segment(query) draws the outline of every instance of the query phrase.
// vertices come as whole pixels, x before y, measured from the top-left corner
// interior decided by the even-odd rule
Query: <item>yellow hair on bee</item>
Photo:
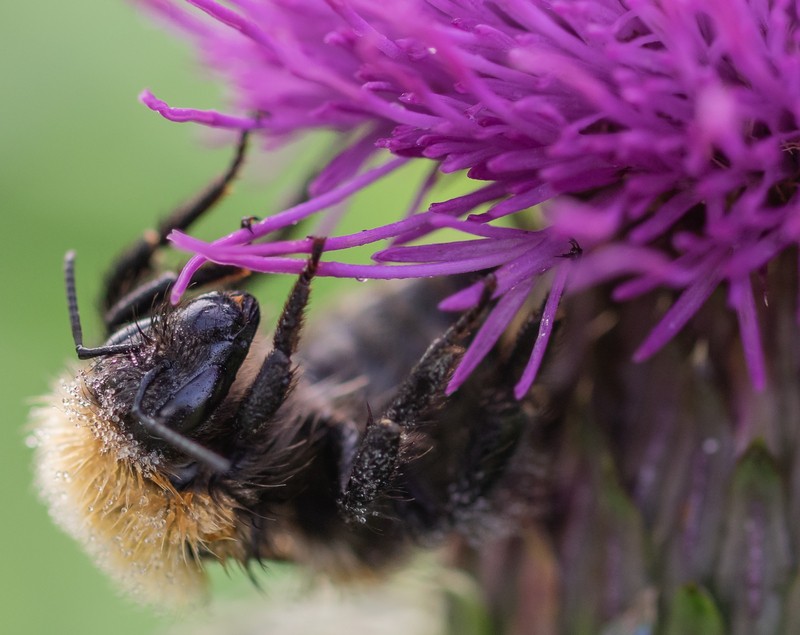
[[[244,559],[241,541],[237,540],[235,506],[232,501],[214,500],[206,494],[177,491],[158,469],[158,454],[145,452],[133,437],[121,433],[117,424],[104,418],[87,396],[80,372],[76,378],[61,382],[44,404],[33,412],[36,480],[41,496],[49,506],[52,519],[81,543],[98,565],[139,601],[153,604],[179,606],[195,602],[205,594],[206,578],[198,554],[202,552],[222,560],[229,558]]]

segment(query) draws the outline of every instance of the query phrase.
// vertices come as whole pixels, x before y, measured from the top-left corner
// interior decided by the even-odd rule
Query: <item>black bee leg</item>
[[[324,246],[325,238],[316,238],[313,243],[312,250],[306,265],[295,284],[282,310],[273,338],[273,348],[262,365],[256,378],[250,387],[239,408],[236,419],[236,425],[238,429],[238,443],[245,444],[251,439],[257,437],[262,425],[269,421],[284,401],[291,387],[294,375],[291,357],[296,352],[302,328],[305,310],[310,296],[311,282],[315,274]]]
[[[540,328],[542,310],[532,312],[519,330],[510,347],[497,357],[497,369],[493,372],[491,386],[483,386],[484,396],[481,400],[480,423],[471,429],[463,463],[460,467],[457,476],[448,489],[448,498],[445,520],[456,525],[484,499],[505,471],[509,461],[516,449],[523,433],[537,420],[543,426],[548,415],[529,398],[517,399],[513,393],[513,386],[527,363]]]
[[[407,520],[412,531],[424,537],[434,531],[436,535],[458,528],[468,528],[471,520],[485,518],[492,491],[506,471],[510,460],[516,451],[523,433],[531,424],[531,416],[514,397],[509,389],[480,401],[470,413],[475,421],[464,421],[463,425],[468,426],[473,423],[459,463],[455,468],[454,477],[443,492],[432,490],[425,470],[401,468],[402,495],[392,500],[396,515]]]
[[[157,229],[146,232],[144,236],[126,250],[117,260],[106,277],[102,308],[114,317],[120,315],[120,310],[113,310],[130,292],[138,286],[143,277],[152,272],[152,258],[157,250],[167,244],[167,237],[173,229],[185,229],[212,207],[222,198],[231,182],[235,179],[243,163],[249,135],[248,131],[243,131],[241,135],[232,161],[224,173],[210,184],[190,203],[175,210],[160,223]]]
[[[491,368],[464,388],[476,392],[476,402],[470,407],[469,418],[462,423],[468,430],[468,436],[453,478],[443,495],[431,492],[426,486],[426,474],[417,470],[404,470],[403,487],[408,496],[395,501],[402,517],[414,518],[417,526],[424,531],[448,531],[454,528],[468,526],[472,518],[483,518],[493,490],[503,476],[525,433],[538,421],[537,428],[544,425],[542,414],[530,399],[517,400],[513,393],[513,387],[530,355],[533,342],[538,333],[541,314],[537,312],[531,315],[510,348],[503,353],[497,350],[490,354],[485,363],[491,364]],[[545,445],[546,430],[541,429],[542,440]]]
[[[340,508],[345,517],[364,523],[373,503],[391,490],[407,435],[413,432],[420,421],[424,421],[426,413],[434,411],[445,402],[445,390],[454,370],[464,353],[463,341],[471,335],[480,322],[488,305],[494,285],[494,278],[490,276],[487,280],[484,296],[478,306],[464,314],[439,338],[434,341],[410,373],[384,414],[376,420],[370,419],[350,465],[349,475],[339,502]]]
[[[505,471],[509,461],[514,454],[523,431],[529,426],[531,421],[530,414],[526,413],[522,404],[516,400],[509,389],[494,395],[487,401],[481,413],[481,421],[472,430],[463,462],[454,481],[448,487],[447,500],[443,521],[450,526],[458,526],[487,496]]]

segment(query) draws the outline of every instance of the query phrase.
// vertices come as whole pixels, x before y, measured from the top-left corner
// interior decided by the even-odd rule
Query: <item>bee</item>
[[[269,337],[259,331],[260,303],[245,289],[247,272],[212,264],[200,271],[200,292],[172,307],[166,299],[176,274],[155,274],[154,258],[172,229],[185,229],[220,199],[242,164],[247,138],[243,133],[231,166],[192,203],[171,213],[156,231],[148,233],[118,258],[107,277],[102,298],[107,338],[99,347],[84,347],[75,287],[74,254],[67,254],[65,272],[70,320],[80,365],[70,371],[34,415],[36,483],[56,522],[76,539],[122,588],[144,603],[181,605],[203,595],[206,561],[250,564],[272,559],[294,561],[341,579],[381,571],[398,562],[416,545],[433,545],[454,534],[472,538],[489,529],[494,533],[513,522],[500,514],[515,487],[532,496],[530,454],[520,450],[542,417],[532,399],[515,400],[510,390],[519,347],[512,342],[504,353],[495,350],[456,394],[445,397],[447,383],[490,304],[493,277],[484,276],[486,292],[479,306],[453,320],[435,309],[438,300],[455,290],[456,280],[430,280],[407,283],[325,315],[307,329],[303,322],[313,279],[324,250],[324,239],[317,239]]]

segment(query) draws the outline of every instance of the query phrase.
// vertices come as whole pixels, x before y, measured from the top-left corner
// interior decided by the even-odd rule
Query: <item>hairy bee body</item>
[[[465,456],[490,415],[488,411],[508,405],[510,384],[493,357],[463,388],[430,410],[425,420],[416,426],[403,450],[406,461],[400,465],[393,491],[384,502],[379,514],[361,525],[343,521],[334,503],[343,476],[335,456],[325,468],[307,502],[309,514],[302,530],[327,548],[334,544],[331,538],[337,536],[344,552],[369,569],[393,562],[413,544],[437,544],[452,530],[470,537],[481,535],[490,523],[494,529],[510,520],[491,499],[497,496],[502,487],[492,486],[493,493],[455,518],[442,519],[439,511],[450,503],[455,480],[463,469],[480,469],[478,464],[465,468]],[[437,309],[438,302],[461,286],[443,278],[389,286],[381,293],[361,294],[335,308],[308,330],[298,357],[303,371],[292,401],[308,421],[320,421],[338,428],[334,436],[345,435],[345,444],[355,444],[371,414],[385,411],[400,386],[431,343],[452,324],[454,317]],[[498,451],[511,455],[517,440],[513,433]],[[357,431],[348,427],[348,422],[360,422]],[[502,468],[490,467],[512,473],[504,462]],[[525,425],[532,424],[532,417],[526,416]]]
[[[505,484],[492,485],[491,495],[465,488],[456,495],[476,496],[476,500],[451,514],[440,510],[453,505],[453,485],[464,470],[484,469],[480,459],[464,459],[490,414],[507,406],[507,379],[491,361],[454,395],[436,405],[405,439],[392,487],[367,517],[356,520],[344,518],[339,500],[350,466],[345,462],[363,436],[372,412],[382,412],[427,347],[448,328],[454,318],[435,309],[438,300],[454,290],[454,282],[430,280],[398,285],[350,299],[308,328],[296,357],[297,369],[292,388],[275,416],[264,423],[255,441],[238,460],[235,479],[197,469],[196,462],[177,468],[168,450],[147,443],[140,433],[125,427],[123,411],[132,398],[117,380],[121,373],[135,372],[136,358],[124,356],[101,357],[62,381],[50,403],[35,412],[38,485],[56,521],[79,541],[123,588],[145,603],[182,604],[196,598],[203,588],[203,562],[208,559],[246,563],[266,559],[290,559],[339,578],[371,573],[398,561],[411,546],[436,544],[453,532],[475,538],[491,524],[492,531],[511,527],[499,501],[513,487],[526,490],[526,499],[537,495],[530,487],[530,463],[524,463],[523,475],[508,467]],[[268,339],[257,335],[224,401],[205,426],[225,428],[270,350]],[[517,439],[509,437],[497,450],[511,455]],[[229,450],[211,435],[213,449],[222,452]],[[534,417],[528,411],[524,425],[532,424]]]
[[[220,199],[242,164],[248,136],[244,131],[229,169],[189,205],[178,209],[118,257],[106,277],[102,301],[107,337],[103,346],[84,347],[74,279],[74,254],[67,254],[65,268],[68,305],[76,353],[84,364],[67,372],[45,404],[34,412],[37,483],[52,515],[123,588],[146,603],[179,604],[191,601],[203,589],[205,560],[232,561],[245,565],[267,559],[293,560],[341,578],[380,570],[399,560],[414,545],[436,544],[453,533],[472,538],[512,526],[512,516],[528,517],[528,506],[539,497],[542,480],[538,440],[553,415],[539,399],[514,400],[511,387],[539,326],[532,320],[495,348],[454,395],[447,395],[447,384],[490,305],[495,279],[485,275],[480,305],[456,318],[438,311],[438,302],[466,282],[455,278],[372,287],[321,317],[304,333],[304,313],[326,240],[310,238],[308,260],[290,293],[270,338],[259,332],[260,308],[254,295],[230,288],[249,275],[245,270],[213,265],[202,268],[194,279],[199,287],[215,289],[170,306],[166,299],[177,276],[159,272],[152,259],[174,229],[186,229]]]

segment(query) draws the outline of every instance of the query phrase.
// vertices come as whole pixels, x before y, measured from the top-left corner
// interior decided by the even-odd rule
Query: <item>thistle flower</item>
[[[431,159],[440,174],[463,172],[476,183],[471,193],[397,215],[397,220],[356,234],[330,237],[319,275],[383,278],[422,277],[494,269],[498,301],[450,384],[455,389],[492,346],[535,288],[548,290],[539,336],[515,392],[525,395],[536,378],[563,294],[614,318],[607,332],[590,319],[573,320],[597,335],[573,331],[592,389],[591,398],[576,396],[585,413],[570,428],[586,432],[587,418],[609,433],[596,449],[567,443],[575,458],[563,482],[572,482],[559,557],[588,579],[573,624],[595,626],[624,611],[637,584],[654,586],[673,633],[718,622],[718,603],[731,632],[770,632],[799,620],[789,609],[800,588],[796,564],[800,542],[788,519],[798,520],[796,402],[799,359],[796,295],[800,123],[800,15],[791,0],[583,0],[405,0],[389,3],[370,0],[229,0],[140,0],[191,38],[234,95],[232,114],[173,108],[145,91],[142,102],[167,118],[226,128],[255,128],[274,140],[317,128],[339,130],[348,145],[311,183],[309,200],[210,244],[178,233],[173,244],[196,254],[183,272],[176,295],[205,259],[266,272],[299,272],[309,240],[257,242],[275,230],[325,210],[410,160]],[[390,246],[376,246],[372,264],[336,263],[331,252],[388,239]],[[462,310],[476,303],[482,290],[478,283],[443,301],[441,309]],[[609,544],[627,535],[634,555],[618,553],[613,564]],[[464,240],[436,241],[442,227],[463,231]],[[417,203],[426,198],[433,178],[418,185]],[[655,563],[644,564],[648,548],[661,554]],[[596,528],[603,521],[595,541],[580,542]],[[590,583],[603,586],[595,602]],[[596,581],[598,570],[612,578]]]
[[[349,266],[327,262],[319,274],[361,277],[414,277],[498,267],[498,296],[505,296],[453,382],[455,388],[510,320],[522,299],[545,271],[554,271],[552,298],[543,323],[551,324],[559,293],[617,280],[613,298],[624,301],[660,286],[679,290],[678,298],[634,354],[637,360],[647,359],[679,331],[718,286],[726,285],[730,304],[738,317],[752,382],[762,389],[766,380],[751,275],[798,241],[799,230],[794,209],[800,91],[794,3],[716,0],[698,5],[681,1],[544,2],[529,0],[486,2],[427,1],[231,2],[232,8],[209,0],[188,0],[199,11],[191,14],[182,3],[147,1],[197,42],[210,66],[226,77],[240,111],[266,113],[258,119],[168,106],[146,91],[142,101],[168,118],[230,128],[257,127],[274,137],[321,127],[355,133],[355,141],[316,178],[309,202],[209,245],[174,235],[175,245],[197,252],[175,293],[180,293],[203,259],[251,267],[258,271],[296,271],[303,261],[282,256],[308,250],[308,240],[250,247],[254,238],[332,205],[399,164],[398,160],[359,175],[367,161],[383,149],[398,157],[433,159],[441,172],[467,171],[469,178],[487,182],[465,196],[433,204],[425,211],[365,235],[330,241],[329,251],[386,238],[402,243],[448,224],[482,239],[423,248],[395,246],[374,255],[380,262],[420,264]],[[522,212],[550,200],[540,231],[495,228],[491,221]],[[445,303],[444,309],[463,309],[477,301],[477,285]],[[523,394],[531,384],[542,353],[537,350],[517,390]],[[573,239],[584,249],[579,264],[562,258]],[[488,210],[457,223],[451,221],[487,204]]]

